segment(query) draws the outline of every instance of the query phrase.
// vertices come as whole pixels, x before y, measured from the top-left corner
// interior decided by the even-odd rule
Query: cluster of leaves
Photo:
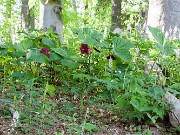
[[[107,103],[112,112],[116,113],[117,115],[126,119],[134,120],[138,119],[139,121],[144,120],[147,118],[155,123],[157,119],[164,117],[166,107],[164,103],[163,97],[167,89],[168,90],[178,93],[179,78],[167,77],[167,82],[159,81],[158,76],[155,76],[153,71],[147,74],[144,71],[148,61],[153,60],[157,61],[161,64],[161,68],[172,73],[173,76],[178,76],[179,70],[171,67],[179,63],[174,50],[177,46],[177,43],[166,41],[162,32],[157,29],[149,27],[156,42],[152,42],[146,39],[135,38],[128,39],[123,33],[119,34],[110,33],[106,36],[97,31],[90,28],[77,29],[73,30],[73,43],[70,39],[67,44],[61,44],[58,36],[49,29],[44,33],[39,31],[35,31],[29,34],[25,33],[18,33],[24,36],[22,40],[15,44],[0,44],[1,79],[1,97],[8,99],[16,105],[16,109],[21,113],[21,123],[32,123],[38,127],[38,129],[42,129],[44,124],[53,125],[57,122],[57,117],[54,116],[59,108],[63,109],[63,107],[55,102],[55,100],[59,95],[66,94],[74,95],[78,97],[80,111],[79,116],[82,116],[85,110],[84,104],[90,102],[85,99],[91,97],[100,102]],[[95,126],[85,121],[85,122],[76,128],[80,132],[87,130],[90,132],[97,127]],[[69,109],[67,108],[64,110],[71,112],[72,107],[70,105]],[[148,55],[148,60],[143,58]],[[69,118],[63,115],[64,120],[65,119]],[[34,128],[29,126],[28,130]],[[85,43],[85,49],[84,46],[80,45]],[[78,114],[75,110],[74,114]],[[140,51],[137,52],[137,47]],[[60,114],[58,118],[62,117]]]

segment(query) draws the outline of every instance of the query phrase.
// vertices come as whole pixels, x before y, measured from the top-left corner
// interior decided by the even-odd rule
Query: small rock
[[[165,103],[173,105],[172,106],[172,107],[169,111],[168,113],[169,115],[170,122],[174,128],[175,127],[180,126],[180,100],[178,99],[172,94],[168,92],[167,92],[164,99],[165,101]]]
[[[115,34],[119,34],[123,31],[119,28],[115,28],[113,32]]]

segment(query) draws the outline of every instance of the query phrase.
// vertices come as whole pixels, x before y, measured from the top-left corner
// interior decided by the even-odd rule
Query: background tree
[[[178,0],[149,0],[149,5],[148,16],[147,25],[154,27],[158,27],[162,29],[163,29],[167,36],[177,35],[176,38],[179,34],[178,31],[176,31],[180,29],[180,1]]]
[[[61,37],[61,41],[63,42],[62,34],[63,32],[63,26],[61,16],[62,10],[61,3],[62,2],[58,1],[51,0],[47,2],[45,0],[41,0],[40,5],[40,28],[44,29],[45,31],[48,28],[52,28],[54,32],[59,33]]]
[[[112,3],[112,29],[117,28],[121,28],[121,12],[122,8],[121,10],[122,0],[113,0],[111,1]]]
[[[21,15],[22,17],[21,24],[24,29],[24,30],[28,32],[30,28],[31,29],[34,29],[35,25],[35,16],[33,10],[34,7],[33,6],[30,10],[28,4],[29,0],[21,0],[22,4],[21,9]]]

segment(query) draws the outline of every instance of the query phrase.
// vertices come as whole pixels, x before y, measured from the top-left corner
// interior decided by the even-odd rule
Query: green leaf
[[[54,52],[60,55],[65,58],[68,58],[69,57],[67,53],[64,49],[58,48],[51,48]]]
[[[54,42],[50,39],[46,37],[43,37],[42,39],[42,43],[50,47],[51,48],[55,48],[56,46]]]
[[[102,47],[109,48],[110,47],[108,42],[102,41],[104,42],[97,42],[96,45]]]
[[[157,116],[152,116],[148,113],[146,113],[147,115],[155,125],[156,121],[159,117]]]
[[[48,59],[46,55],[40,53],[38,49],[36,48],[32,48],[34,49],[29,49],[26,57],[27,58],[27,62],[35,61],[36,62],[41,63],[45,63]]]
[[[130,108],[131,106],[128,101],[124,99],[121,97],[119,98],[118,99],[118,103],[115,105],[121,110],[122,110]]]
[[[149,30],[150,31],[152,35],[160,45],[163,45],[164,43],[164,38],[165,38],[164,34],[160,29],[156,28],[155,28],[148,26]]]
[[[113,49],[112,52],[114,52],[115,55],[121,59],[126,62],[130,62],[132,60],[132,56],[129,51],[130,50],[124,49]]]
[[[53,52],[51,52],[50,55],[50,60],[52,61],[56,61],[60,59],[60,56]]]
[[[32,7],[36,6],[35,5],[37,0],[28,0],[29,11]]]
[[[152,107],[148,105],[149,101],[149,99],[148,101],[145,97],[141,97],[136,96],[132,97],[132,98],[130,102],[131,105],[138,110],[142,112],[144,111],[148,111],[152,110]]]
[[[153,135],[152,131],[148,129],[147,129],[143,131],[142,135]]]
[[[90,75],[84,74],[73,74],[73,79],[78,79],[82,80],[87,79],[89,82],[91,78],[91,76]]]
[[[90,132],[94,131],[92,130],[97,130],[97,126],[93,124],[84,122],[82,125],[84,128],[86,130]]]
[[[62,59],[61,62],[61,64],[68,67],[72,69],[75,69],[79,67],[79,63],[77,63],[67,59]]]
[[[32,45],[32,43],[26,40],[22,40],[24,41],[20,41],[22,42],[18,45],[14,45],[14,48],[22,52],[26,52]]]
[[[93,45],[96,43],[96,40],[92,38],[85,38],[83,42],[84,44]]]
[[[50,125],[55,125],[55,124],[52,120],[48,119],[46,119],[45,122],[46,123]]]
[[[12,77],[19,78],[23,78],[25,75],[25,73],[17,72],[13,72],[12,75]]]
[[[112,51],[113,52],[115,52],[113,53],[124,61],[126,62],[130,62],[132,60],[132,56],[129,51],[129,49],[133,47],[134,45],[130,42],[127,40],[114,36],[113,38],[112,36],[112,40],[114,47]]]
[[[127,50],[135,46],[129,41],[125,39],[118,37],[114,36],[113,38],[112,36],[112,42],[114,46],[114,48],[119,50],[121,49],[125,50],[123,49]]]
[[[52,97],[56,96],[55,95],[55,87],[52,85],[46,85],[46,89],[48,94]]]
[[[26,55],[26,53],[25,52],[17,51],[16,52],[12,52],[8,54],[12,57],[21,57]]]

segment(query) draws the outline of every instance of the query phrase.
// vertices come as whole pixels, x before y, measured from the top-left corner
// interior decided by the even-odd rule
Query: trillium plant
[[[82,43],[80,49],[81,54],[88,54],[88,57],[87,55],[88,62],[85,62],[85,67],[87,67],[87,70],[90,74],[90,56],[91,50],[88,45],[89,44],[86,44]]]

